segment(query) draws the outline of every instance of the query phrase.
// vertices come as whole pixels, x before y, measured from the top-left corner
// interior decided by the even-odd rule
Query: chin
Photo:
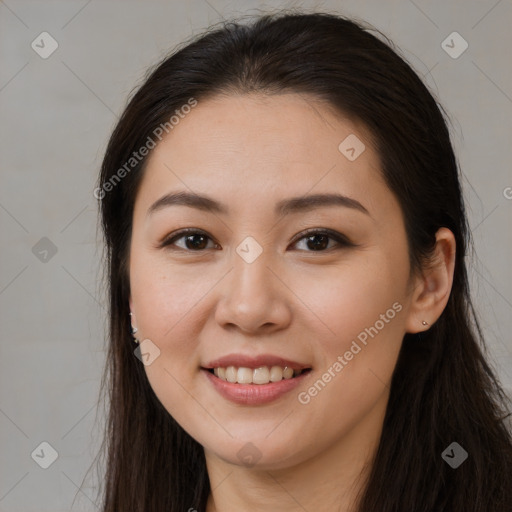
[[[203,445],[208,453],[213,456],[220,459],[229,464],[256,470],[274,470],[287,468],[299,463],[306,458],[299,446],[297,442],[288,439],[285,445],[282,437],[277,436],[273,441],[263,438],[257,438],[249,441],[250,437],[244,438],[248,441],[235,439],[227,441],[221,445],[217,442],[210,443],[215,449],[208,448],[209,443]]]

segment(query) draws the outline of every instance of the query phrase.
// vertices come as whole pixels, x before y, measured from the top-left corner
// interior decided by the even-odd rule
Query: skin
[[[381,179],[378,157],[363,126],[336,113],[327,104],[296,94],[266,96],[256,94],[218,97],[200,102],[152,151],[135,203],[130,254],[130,305],[139,340],[149,339],[160,349],[160,356],[145,368],[150,383],[162,404],[184,429],[204,447],[212,491],[206,512],[282,510],[350,511],[377,448],[389,394],[389,386],[404,333],[424,331],[438,319],[446,305],[452,285],[455,251],[454,235],[444,227],[438,231],[434,268],[409,280],[410,271],[403,217],[397,200]],[[268,404],[256,406],[234,404],[220,396],[198,369],[210,360],[230,353],[273,354],[308,364],[313,369],[301,387]],[[297,393],[308,390],[350,347],[357,335],[374,324],[397,302],[403,307],[308,404],[299,403]],[[346,207],[332,206],[275,217],[274,203],[289,197],[334,191],[362,202],[370,215]],[[226,216],[176,204],[147,216],[148,208],[165,193],[179,190],[207,194],[230,208]],[[341,246],[332,237],[318,250],[299,234],[307,228],[332,229],[345,236],[357,246]],[[199,249],[182,237],[168,247],[159,247],[159,241],[182,228],[196,228],[208,234]],[[349,134],[355,134],[367,147],[355,161],[349,161],[337,148]],[[254,238],[264,251],[249,265],[235,250],[248,235]],[[246,466],[236,453],[250,441],[258,450],[259,461],[252,467]]]

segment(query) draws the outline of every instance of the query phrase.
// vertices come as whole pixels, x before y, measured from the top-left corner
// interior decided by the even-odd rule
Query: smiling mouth
[[[286,366],[262,366],[254,368],[229,366],[227,367],[203,368],[205,370],[214,375],[221,380],[231,383],[245,384],[262,385],[281,381],[282,380],[289,380],[311,371],[312,368],[296,369]]]

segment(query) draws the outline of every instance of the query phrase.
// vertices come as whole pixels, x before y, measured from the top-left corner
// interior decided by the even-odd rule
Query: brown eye
[[[297,245],[297,243],[303,240],[306,240],[305,245],[307,252],[325,252],[325,251],[333,248],[333,247],[329,247],[329,241],[333,239],[336,243],[334,247],[346,246],[355,246],[346,237],[335,231],[327,230],[312,229],[314,230],[309,230],[298,239],[293,245]]]
[[[191,229],[187,229],[179,232],[170,237],[167,238],[162,242],[161,247],[167,247],[173,249],[175,245],[179,249],[187,250],[193,252],[201,251],[208,248],[207,245],[207,241],[212,239],[204,232]],[[176,245],[175,241],[184,239],[183,246]]]

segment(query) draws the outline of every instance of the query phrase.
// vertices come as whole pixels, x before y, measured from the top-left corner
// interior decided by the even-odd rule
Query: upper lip
[[[311,368],[311,366],[309,365],[294,361],[278,356],[265,354],[256,356],[252,356],[241,354],[230,354],[208,362],[208,363],[202,367],[206,369],[219,368],[217,367],[226,368],[229,366],[239,367],[256,368],[266,366],[270,367],[274,366],[289,367],[295,370],[301,370]]]

